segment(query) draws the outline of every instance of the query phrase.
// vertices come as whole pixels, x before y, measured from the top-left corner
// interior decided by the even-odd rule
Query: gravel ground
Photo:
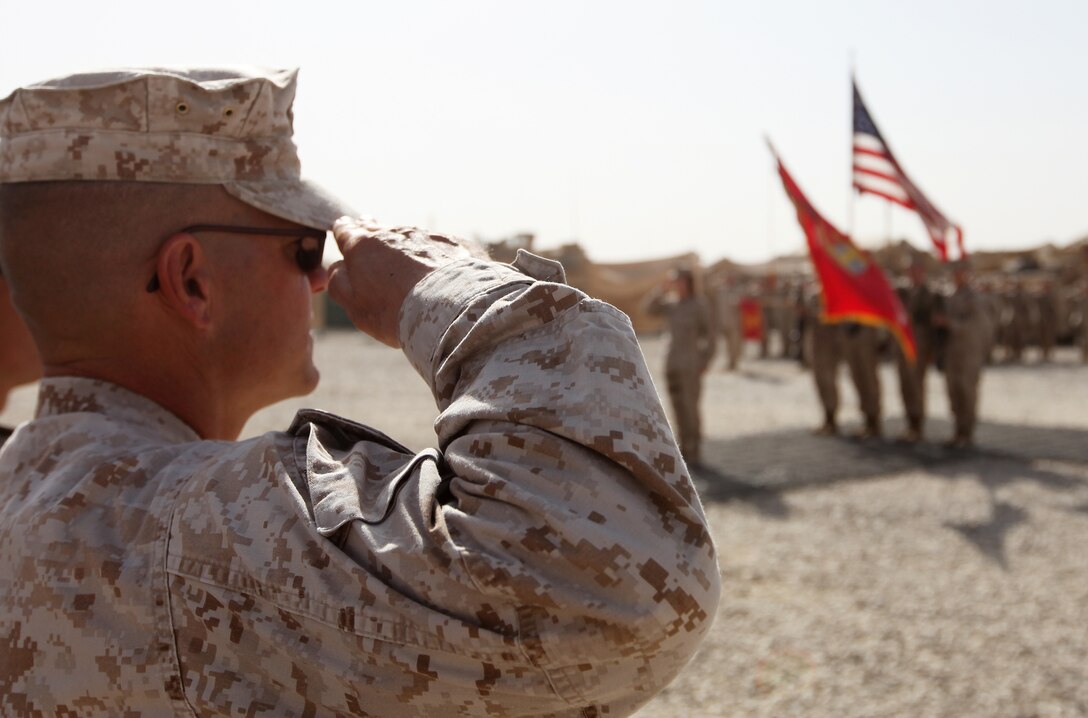
[[[934,373],[929,381],[930,443],[909,447],[886,441],[816,438],[808,432],[820,415],[811,379],[788,361],[749,361],[739,373],[709,372],[703,401],[707,465],[696,474],[719,550],[724,593],[713,631],[687,670],[637,716],[975,717],[1088,716],[1088,507],[1088,369],[1067,349],[1053,364],[990,368],[984,375],[978,448],[970,451],[949,451],[938,444],[949,432],[942,377]],[[324,374],[321,388],[307,399],[284,402],[259,413],[246,428],[246,436],[287,425],[296,407],[317,406],[371,423],[417,449],[432,443],[433,401],[399,354],[356,334],[331,332],[317,337],[316,359]],[[900,426],[901,407],[891,366],[882,373],[889,436]],[[33,406],[33,387],[16,391],[0,423],[26,419]],[[854,398],[843,376],[843,420],[847,427],[858,422]],[[647,336],[642,344],[653,370],[661,368],[662,340]]]

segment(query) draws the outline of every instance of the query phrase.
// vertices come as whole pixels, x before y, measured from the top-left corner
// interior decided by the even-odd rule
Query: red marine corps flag
[[[758,299],[751,297],[745,297],[740,300],[739,307],[741,317],[742,335],[745,340],[761,340],[763,336],[763,329],[762,306]]]
[[[908,177],[888,147],[862,100],[856,81],[852,81],[853,91],[853,186],[861,193],[870,193],[917,212],[921,218],[942,260],[949,260],[947,236],[950,230],[955,233],[958,252],[961,258],[965,257],[962,229],[947,219]]]
[[[805,234],[812,262],[822,287],[823,305],[822,320],[826,322],[855,322],[883,327],[889,330],[899,343],[905,356],[913,362],[916,354],[914,340],[906,311],[881,269],[865,251],[855,246],[852,241],[821,216],[802,193],[771,146],[785,190],[796,210],[798,220]]]

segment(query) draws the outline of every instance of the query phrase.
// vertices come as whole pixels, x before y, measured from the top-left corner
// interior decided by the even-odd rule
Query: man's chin
[[[260,408],[263,409],[278,403],[307,396],[313,392],[317,387],[319,375],[316,370],[295,382],[281,384],[277,392],[267,395]]]
[[[310,394],[318,387],[320,380],[320,372],[315,366],[310,373],[310,380],[308,388],[304,394]]]
[[[313,392],[318,386],[320,379],[320,372],[312,363],[309,368],[305,371],[303,380],[300,385],[299,390],[294,396],[305,396]]]
[[[320,371],[312,363],[307,367],[303,367],[299,369],[289,377],[282,377],[280,381],[264,385],[270,389],[274,386],[274,390],[267,393],[260,408],[264,408],[280,402],[307,396],[317,388],[320,378]]]

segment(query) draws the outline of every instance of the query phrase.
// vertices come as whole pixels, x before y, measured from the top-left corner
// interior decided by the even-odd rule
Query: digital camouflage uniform
[[[1028,344],[1031,325],[1030,310],[1027,297],[1022,286],[1018,284],[1010,295],[1008,304],[1009,320],[1007,327],[1008,335],[1008,346],[1009,360],[1016,362],[1021,361],[1024,350]]]
[[[414,453],[374,430],[322,412],[302,411],[289,429],[241,442],[203,440],[169,411],[116,385],[88,378],[54,377],[41,381],[37,417],[18,428],[0,452],[0,715],[98,716],[231,715],[334,716],[584,716],[629,714],[659,691],[689,660],[714,616],[721,585],[706,521],[627,318],[565,284],[557,264],[522,254],[515,267],[468,259],[437,270],[418,283],[401,308],[399,334],[406,356],[433,391],[440,413],[435,425],[438,449]],[[302,225],[328,229],[344,205],[301,181],[291,133],[292,71],[237,78],[221,71],[123,72],[83,76],[19,91],[0,103],[0,181],[116,179],[221,184],[241,200]]]
[[[953,440],[963,443],[970,442],[973,438],[977,417],[978,393],[979,380],[988,349],[988,340],[990,333],[989,321],[982,297],[975,289],[966,286],[957,290],[946,300],[945,313],[948,323],[948,341],[945,364],[946,383],[955,426]]]
[[[843,325],[816,320],[812,327],[812,356],[813,376],[824,415],[824,423],[820,430],[826,433],[837,433],[837,413],[839,405],[838,374],[844,355]]]
[[[431,387],[441,410],[436,426],[441,451],[413,453],[372,429],[320,412],[301,412],[290,429],[238,443],[200,440],[184,423],[157,405],[114,385],[80,377],[43,380],[37,417],[17,430],[0,455],[0,714],[97,715],[235,714],[417,716],[456,715],[624,715],[647,700],[681,669],[712,622],[720,581],[703,511],[679,455],[626,316],[564,285],[537,281],[502,265],[469,261],[434,272],[416,287],[402,311],[401,334],[407,357]]]
[[[844,359],[844,330],[841,324],[822,321],[822,300],[820,292],[812,292],[805,301],[807,352],[809,356],[814,380],[824,417],[823,424],[817,429],[817,433],[826,434],[834,434],[838,433],[837,414],[839,406],[838,373],[841,363]]]
[[[1038,336],[1043,361],[1049,361],[1056,343],[1059,327],[1059,305],[1057,293],[1051,285],[1042,289],[1036,298],[1039,329]]]
[[[896,344],[897,366],[901,393],[909,432],[920,438],[923,432],[925,416],[925,382],[927,370],[932,358],[933,340],[933,315],[937,307],[938,297],[926,284],[900,288],[900,299],[909,316],[911,329],[915,341],[916,357],[914,362],[908,361],[897,341]]]
[[[786,356],[788,348],[791,309],[785,288],[773,277],[767,277],[761,288],[760,301],[762,313],[762,332],[760,336],[760,358],[768,358],[772,356],[771,343],[771,332],[778,334],[779,338],[778,356]]]
[[[649,303],[648,312],[665,317],[670,335],[665,368],[667,389],[674,412],[681,452],[688,461],[699,461],[702,433],[699,403],[702,389],[702,377],[715,353],[715,335],[709,309],[701,298],[693,296],[677,301],[669,301],[659,295]]]
[[[881,389],[878,372],[879,364],[879,330],[872,326],[855,323],[849,323],[844,326],[844,352],[850,375],[858,397],[861,412],[864,418],[864,427],[861,433],[868,436],[881,436]]]

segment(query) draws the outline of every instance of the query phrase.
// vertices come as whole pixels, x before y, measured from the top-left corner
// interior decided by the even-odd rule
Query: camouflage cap
[[[243,202],[276,216],[313,228],[330,229],[336,218],[357,213],[321,187],[301,178],[299,161],[292,135],[297,70],[148,68],[77,74],[17,89],[0,102],[0,183],[68,180],[101,181],[115,180],[207,184],[218,184]]]

